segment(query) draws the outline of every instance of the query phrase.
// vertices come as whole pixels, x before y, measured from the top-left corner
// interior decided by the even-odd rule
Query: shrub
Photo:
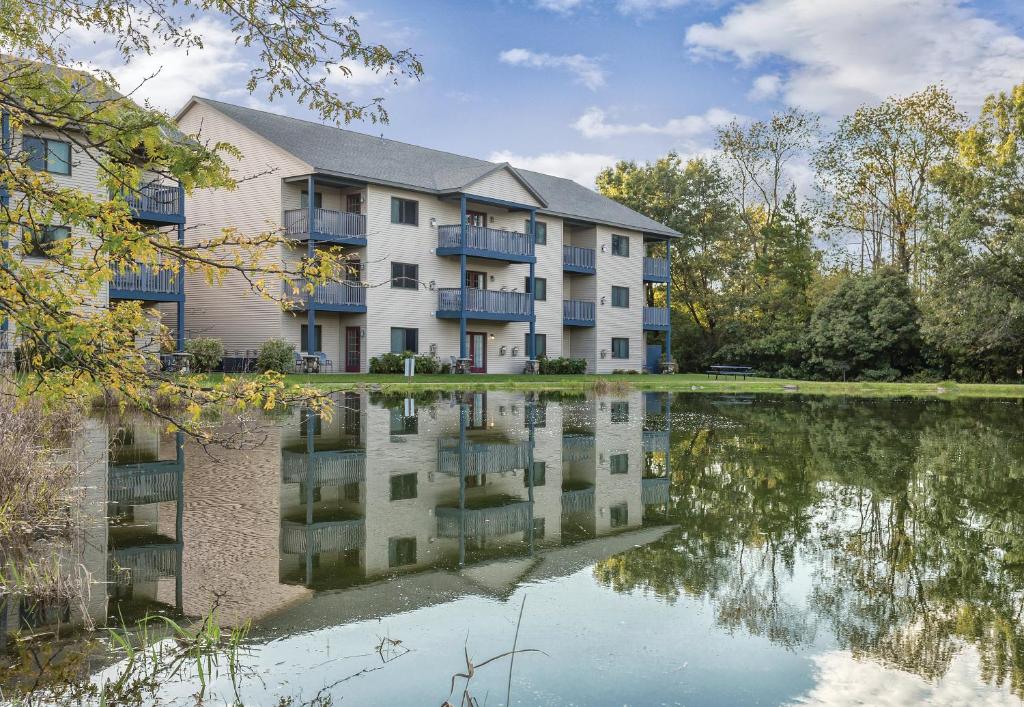
[[[540,373],[554,375],[569,375],[584,374],[586,371],[587,363],[586,359],[561,357],[559,358],[540,358],[539,363]]]
[[[402,354],[386,353],[370,358],[369,365],[369,372],[376,374],[404,374],[404,360],[412,356],[415,360],[415,373],[427,375],[450,372],[450,364],[444,364],[436,357],[428,355],[416,355],[411,352],[406,352]]]
[[[641,371],[634,369],[616,369],[612,371],[612,375],[638,375]]]
[[[211,338],[196,338],[187,340],[185,344],[185,351],[192,356],[191,367],[194,372],[211,372],[221,365],[224,353],[223,343],[219,339]]]
[[[283,373],[293,370],[295,362],[295,345],[280,339],[269,339],[262,344],[257,355],[256,367],[259,372],[273,371]]]

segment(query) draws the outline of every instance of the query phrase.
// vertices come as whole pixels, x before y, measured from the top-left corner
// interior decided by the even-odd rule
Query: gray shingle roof
[[[418,190],[441,193],[456,191],[496,168],[496,163],[405,143],[195,96],[194,100],[208,104],[231,119],[281,148],[318,170],[374,182],[408,187]],[[517,168],[518,173],[545,202],[542,212],[669,236],[679,235],[675,231],[571,180]]]

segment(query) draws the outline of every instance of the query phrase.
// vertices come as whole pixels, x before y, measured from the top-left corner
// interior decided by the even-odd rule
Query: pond
[[[864,399],[625,392],[601,396],[499,392],[423,394],[405,400],[361,392],[343,395],[329,418],[301,410],[223,429],[238,445],[206,448],[138,417],[90,419],[78,445],[86,460],[85,523],[76,559],[97,581],[87,600],[62,608],[3,601],[0,627],[8,636],[55,621],[128,624],[154,612],[187,621],[215,610],[224,627],[252,622],[231,675],[223,665],[201,679],[191,667],[161,684],[154,699],[191,705],[200,686],[211,705],[239,698],[246,704],[309,703],[410,705],[460,703],[465,688],[481,704],[553,705],[1019,704],[1024,691],[1024,407],[1019,401]],[[94,648],[87,668],[96,682],[117,675],[126,656]]]

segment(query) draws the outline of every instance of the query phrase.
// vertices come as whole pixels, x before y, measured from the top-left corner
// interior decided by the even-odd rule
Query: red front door
[[[467,332],[469,343],[470,372],[477,373],[486,373],[486,345],[487,337],[486,333],[476,332]]]
[[[361,352],[360,347],[360,327],[346,327],[346,332],[345,339],[346,343],[345,360],[345,372],[358,373],[360,369]]]

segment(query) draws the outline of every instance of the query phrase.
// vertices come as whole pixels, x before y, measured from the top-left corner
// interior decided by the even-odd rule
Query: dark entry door
[[[360,327],[355,327],[346,327],[346,333],[345,338],[346,344],[345,351],[345,372],[358,373],[360,369],[361,352],[360,345]]]
[[[470,372],[477,373],[486,373],[486,345],[487,337],[486,333],[476,332],[467,332],[469,343]]]

